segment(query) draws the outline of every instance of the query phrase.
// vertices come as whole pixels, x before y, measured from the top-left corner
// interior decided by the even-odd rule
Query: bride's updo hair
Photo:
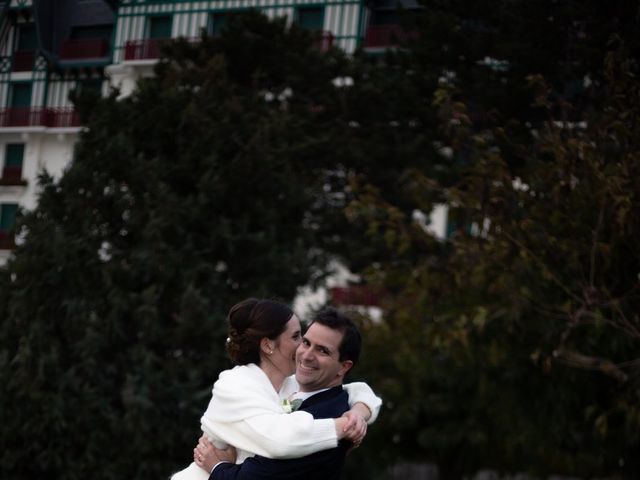
[[[280,302],[264,299],[249,298],[232,306],[227,316],[229,336],[226,347],[231,361],[236,365],[245,365],[251,363],[260,364],[260,342],[264,337],[274,340],[284,331],[288,322],[294,313],[290,307]]]

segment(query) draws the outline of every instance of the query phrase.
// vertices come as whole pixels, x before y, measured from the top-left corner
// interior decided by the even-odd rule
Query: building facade
[[[317,47],[323,49],[336,46],[350,53],[361,47],[374,53],[393,45],[399,29],[389,0],[220,0],[0,0],[0,264],[5,262],[15,244],[14,223],[19,208],[33,209],[37,202],[37,177],[44,170],[57,179],[72,160],[74,147],[82,128],[69,96],[73,90],[86,88],[104,94],[111,85],[119,88],[123,96],[130,94],[139,78],[151,75],[160,53],[158,46],[163,40],[180,37],[197,39],[203,30],[213,35],[218,33],[230,15],[249,8],[257,8],[270,17],[284,17],[317,33]]]
[[[37,177],[44,170],[55,177],[59,177],[72,158],[73,150],[81,127],[69,98],[72,89],[89,88],[101,91],[107,85],[103,68],[111,62],[110,42],[115,16],[114,4],[86,0],[64,1],[12,0],[0,3],[0,263],[6,259],[15,243],[13,228],[18,208],[30,209],[36,206],[38,190]]]

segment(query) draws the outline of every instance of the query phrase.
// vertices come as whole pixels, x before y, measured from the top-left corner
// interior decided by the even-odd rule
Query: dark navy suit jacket
[[[208,479],[211,480],[338,480],[341,475],[346,453],[350,445],[347,441],[341,440],[336,448],[320,451],[304,457],[289,459],[270,459],[259,456],[249,457],[241,464],[224,463],[217,466]],[[341,386],[337,386],[309,397],[301,404],[299,409],[310,413],[317,419],[339,417],[350,408],[348,402],[348,395]]]

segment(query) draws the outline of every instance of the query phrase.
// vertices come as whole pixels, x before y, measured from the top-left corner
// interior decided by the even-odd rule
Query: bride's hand
[[[361,413],[353,409],[344,413],[342,417],[347,419],[347,423],[344,427],[344,437],[352,442],[355,447],[359,446],[367,432],[367,424],[366,419]]]
[[[209,474],[213,468],[217,463],[227,461],[225,462],[235,463],[237,456],[236,449],[232,446],[230,446],[226,449],[216,449],[207,437],[203,435],[199,440],[198,444],[194,450],[194,463],[205,470]]]
[[[198,443],[193,451],[194,463],[205,470],[209,474],[214,466],[219,461],[215,455],[215,451],[213,450],[213,446],[206,436],[202,435],[199,439]]]

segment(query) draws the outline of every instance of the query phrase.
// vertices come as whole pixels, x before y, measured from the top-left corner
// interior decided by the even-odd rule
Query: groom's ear
[[[349,360],[344,360],[346,361],[341,362],[341,367],[337,375],[341,377],[344,377],[353,366],[353,361]]]

